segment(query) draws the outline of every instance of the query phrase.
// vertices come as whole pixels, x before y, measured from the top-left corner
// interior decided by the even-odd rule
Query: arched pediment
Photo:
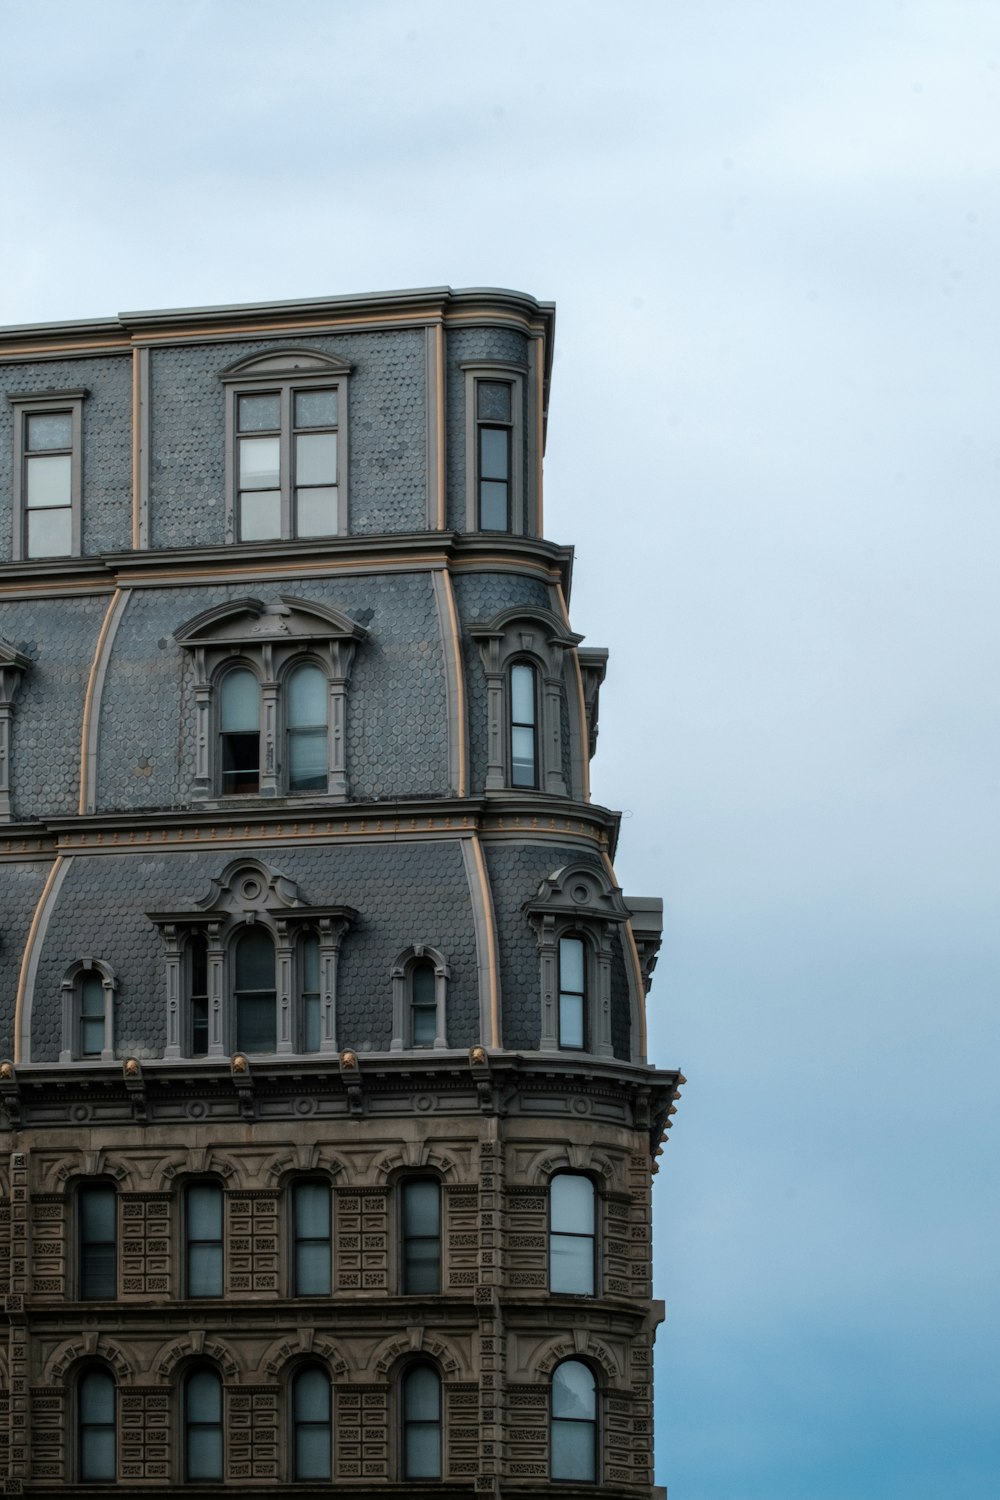
[[[352,366],[341,358],[317,350],[298,347],[283,347],[245,356],[225,368],[220,375],[222,382],[262,379],[275,379],[300,378],[304,376],[341,377],[350,374]]]
[[[536,896],[522,907],[526,915],[568,916],[581,919],[598,917],[607,921],[626,922],[630,914],[619,887],[613,884],[603,867],[580,861],[557,868],[541,881]]]
[[[579,644],[584,638],[568,630],[565,624],[554,612],[542,607],[528,607],[517,605],[502,610],[488,621],[474,623],[470,628],[470,635],[481,642],[496,637],[501,639],[515,637],[519,634],[540,635],[546,644],[570,647]],[[531,649],[529,645],[522,649]]]
[[[206,893],[195,901],[196,906],[203,911],[237,910],[243,912],[249,909],[261,911],[278,907],[292,909],[304,906],[297,883],[262,861],[243,857],[231,861],[218,877],[213,878]]]
[[[199,613],[174,631],[174,640],[185,649],[260,645],[267,641],[293,642],[300,640],[305,644],[338,640],[362,641],[367,635],[366,629],[332,606],[289,595],[281,595],[278,602],[267,602],[251,597],[226,602]]]

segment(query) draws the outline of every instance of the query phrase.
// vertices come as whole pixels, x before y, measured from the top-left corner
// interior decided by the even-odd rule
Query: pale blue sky
[[[653,1054],[690,1077],[657,1185],[658,1289],[670,1311],[658,1344],[658,1469],[674,1500],[988,1500],[1000,1494],[997,1139],[998,649],[1000,5],[994,0],[663,0],[659,3],[315,3],[9,0],[0,123],[6,223],[0,247],[0,323],[83,317],[120,310],[440,284],[518,287],[559,303],[547,478],[547,532],[578,547],[574,627],[612,650],[594,792],[626,813],[617,869],[629,892],[665,895],[668,929],[651,1000]]]

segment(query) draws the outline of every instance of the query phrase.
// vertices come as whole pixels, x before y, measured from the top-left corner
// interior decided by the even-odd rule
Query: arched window
[[[80,976],[80,1021],[79,1028],[81,1057],[99,1057],[105,1045],[105,994],[101,974],[91,969],[82,972]]]
[[[117,983],[113,969],[101,959],[88,956],[73,962],[65,972],[62,982],[62,1044],[59,1056],[60,1063],[78,1059],[110,1061],[114,1058],[114,997]]]
[[[220,1297],[223,1293],[223,1191],[216,1182],[191,1182],[186,1188],[184,1198],[184,1228],[186,1272],[186,1295],[191,1298]]]
[[[223,1406],[221,1381],[215,1370],[204,1365],[189,1371],[183,1385],[184,1477],[188,1482],[221,1480],[223,1476]]]
[[[79,1295],[82,1300],[111,1299],[117,1295],[116,1235],[117,1227],[117,1196],[115,1188],[109,1183],[94,1183],[80,1187],[77,1200],[79,1235]]]
[[[292,1192],[292,1208],[294,1251],[294,1295],[329,1295],[331,1288],[331,1195],[329,1183],[320,1179],[294,1182]]]
[[[320,944],[318,936],[313,932],[307,932],[302,937],[299,948],[301,1011],[300,1015],[301,1047],[304,1052],[319,1052],[321,1043],[321,983]]]
[[[293,1435],[293,1475],[295,1480],[329,1480],[331,1476],[331,1389],[327,1372],[318,1366],[311,1365],[298,1370],[292,1382],[291,1398]]]
[[[596,1196],[593,1182],[585,1174],[561,1173],[551,1179],[550,1194],[549,1287],[551,1292],[581,1295],[593,1295],[595,1290],[595,1246]]]
[[[403,1477],[408,1480],[417,1479],[439,1479],[441,1475],[441,1384],[438,1372],[429,1364],[419,1364],[410,1367],[403,1379],[402,1392],[403,1422]]]
[[[402,1256],[402,1289],[404,1294],[435,1294],[440,1291],[441,1275],[441,1228],[440,1183],[434,1178],[406,1178],[401,1185]]]
[[[450,970],[441,952],[419,943],[402,951],[391,968],[393,991],[393,1022],[391,1050],[395,1052],[415,1048],[447,1048],[447,991]]]
[[[187,965],[189,1020],[189,1049],[192,1056],[207,1055],[209,1048],[208,976],[208,946],[206,937],[200,933],[193,933],[187,943]]]
[[[236,1046],[239,1050],[254,1053],[273,1053],[276,1048],[275,948],[271,935],[257,924],[248,928],[236,939],[234,961],[234,991],[236,1018]]]
[[[537,676],[535,667],[525,662],[517,662],[510,667],[509,682],[509,731],[510,785],[516,788],[538,788],[537,721]]]
[[[116,1393],[114,1381],[110,1374],[102,1368],[90,1368],[81,1375],[77,1389],[78,1471],[80,1482],[113,1482],[116,1477]]]
[[[220,790],[222,795],[258,793],[260,784],[259,686],[255,674],[247,668],[239,667],[227,672],[221,681],[219,711],[220,741]]]
[[[561,937],[559,944],[559,978],[558,1035],[560,1048],[583,1050],[586,1046],[586,954],[584,941],[578,937]]]
[[[293,669],[288,678],[286,711],[288,786],[290,792],[318,791],[326,793],[328,787],[327,716],[329,689],[327,677],[314,663],[303,663]]]
[[[582,1482],[595,1482],[597,1475],[597,1396],[595,1379],[590,1367],[581,1361],[567,1360],[557,1366],[553,1372],[551,1384],[551,1425],[550,1474],[552,1479]]]
[[[411,1041],[414,1048],[433,1047],[437,1032],[437,988],[434,965],[426,960],[419,960],[410,969],[411,1003]]]

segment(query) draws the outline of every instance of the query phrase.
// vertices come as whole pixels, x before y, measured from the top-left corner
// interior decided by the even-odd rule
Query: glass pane
[[[259,734],[255,731],[251,733],[225,733],[222,737],[222,789],[224,793],[237,793],[250,794],[259,791],[259,771],[260,749]]]
[[[440,1242],[437,1238],[407,1240],[405,1247],[404,1274],[404,1292],[409,1295],[422,1293],[437,1294],[440,1288]]]
[[[511,412],[511,384],[506,382],[479,381],[477,387],[477,415],[479,419],[506,422],[510,422]]]
[[[328,1424],[296,1428],[295,1478],[300,1479],[330,1479],[330,1433]]]
[[[237,1047],[242,1051],[259,1053],[274,1052],[276,1045],[276,1007],[274,992],[267,995],[245,995],[237,997]]]
[[[296,1422],[328,1423],[330,1414],[330,1383],[323,1371],[308,1367],[298,1375],[294,1384],[294,1406]]]
[[[487,530],[506,531],[508,527],[507,508],[507,483],[491,481],[483,481],[480,486],[480,529]]]
[[[275,953],[273,941],[268,933],[259,928],[252,928],[243,934],[237,942],[235,972],[236,991],[262,990],[273,991],[275,984]]]
[[[550,1243],[550,1291],[576,1295],[594,1295],[594,1244],[592,1238],[585,1236],[568,1236],[552,1233]]]
[[[404,1210],[404,1235],[438,1235],[440,1224],[440,1196],[438,1183],[429,1180],[409,1181],[404,1186],[403,1206]]]
[[[80,1421],[86,1424],[113,1424],[115,1419],[115,1392],[114,1383],[110,1376],[100,1371],[91,1371],[83,1378],[80,1388]]]
[[[259,722],[259,696],[257,680],[253,673],[245,669],[230,671],[223,679],[220,694],[220,717],[221,727],[224,732],[243,731],[257,731]]]
[[[81,1253],[81,1297],[85,1299],[107,1299],[115,1297],[117,1292],[116,1267],[116,1256],[114,1243],[105,1245],[92,1243],[83,1245]]]
[[[424,1047],[433,1046],[436,1038],[436,1007],[419,1007],[414,1005],[412,1013],[412,1044],[416,1047]]]
[[[104,1011],[104,993],[102,981],[99,975],[91,971],[86,971],[82,977],[81,985],[82,997],[82,1014],[86,1017],[100,1017],[103,1021]]]
[[[296,428],[336,426],[338,418],[337,403],[338,393],[335,389],[299,392],[294,395],[294,424]]]
[[[191,1000],[191,1047],[192,1055],[206,1055],[208,1048],[208,1009],[207,998]]]
[[[280,427],[280,399],[277,393],[257,395],[246,395],[238,397],[238,426],[240,432],[250,432],[274,430]]]
[[[589,1422],[570,1422],[553,1420],[551,1426],[551,1475],[553,1479],[593,1482],[595,1478],[595,1458],[594,1425]]]
[[[552,1375],[552,1413],[554,1418],[568,1418],[592,1420],[596,1415],[595,1380],[590,1368],[578,1361],[571,1360],[558,1365]]]
[[[318,938],[314,935],[307,935],[303,940],[301,947],[301,953],[303,973],[303,990],[307,992],[318,992],[320,987],[320,947]]]
[[[506,429],[483,428],[480,433],[481,443],[481,452],[480,474],[482,479],[499,480],[507,480],[509,476],[508,463],[508,435]]]
[[[72,444],[72,418],[69,412],[63,413],[48,413],[28,416],[26,446],[29,452],[40,452],[46,450],[71,448]]]
[[[582,997],[577,995],[560,995],[559,1012],[559,1043],[561,1047],[582,1049],[584,1045],[584,1022]]]
[[[320,1050],[320,999],[318,995],[305,996],[304,1050],[308,1052],[315,1052]]]
[[[571,938],[560,939],[560,990],[583,993],[584,987],[584,946],[581,939]]]
[[[241,490],[264,490],[278,488],[280,481],[280,442],[278,438],[248,438],[240,440],[240,479],[239,486]]]
[[[80,1194],[81,1230],[83,1242],[113,1242],[115,1238],[116,1224],[116,1195],[114,1189],[101,1187],[84,1190]]]
[[[327,737],[325,728],[320,730],[294,731],[289,737],[290,764],[289,769],[289,788],[292,792],[309,790],[326,791],[328,783],[327,762]]]
[[[595,1198],[593,1182],[583,1175],[561,1174],[553,1178],[551,1186],[550,1212],[552,1229],[558,1232],[590,1235],[594,1233],[595,1216],[594,1207]]]
[[[99,1019],[84,1018],[81,1027],[81,1054],[85,1057],[99,1056],[104,1047],[105,1033],[105,1026],[103,1017]]]
[[[516,787],[534,787],[536,783],[535,742],[534,728],[528,727],[513,726],[511,733],[511,770],[512,784]]]
[[[44,507],[60,507],[69,505],[71,501],[71,479],[72,461],[69,455],[62,456],[30,457],[27,462],[27,487],[26,504],[29,509]]]
[[[535,725],[535,670],[528,664],[515,664],[511,670],[511,716],[514,723],[522,725]]]
[[[296,490],[295,508],[297,517],[295,530],[297,536],[335,536],[337,529],[337,485],[319,485],[310,490]]]
[[[297,1238],[328,1238],[330,1231],[330,1192],[325,1183],[300,1183],[296,1185],[294,1194],[295,1216],[295,1230]]]
[[[296,1296],[322,1296],[329,1295],[331,1288],[331,1270],[330,1247],[328,1242],[312,1241],[304,1241],[296,1245],[295,1284]]]
[[[69,555],[72,550],[72,520],[71,509],[29,511],[26,516],[27,526],[26,552],[29,558],[53,557]]]
[[[436,980],[433,965],[426,962],[420,962],[414,966],[411,977],[413,1000],[416,1005],[436,1006]]]
[[[291,673],[288,684],[288,722],[291,727],[316,726],[325,726],[327,721],[327,681],[322,671],[316,665],[306,664],[297,668]]]
[[[440,1414],[440,1382],[435,1371],[427,1366],[418,1366],[410,1372],[405,1381],[405,1417],[407,1421],[436,1421]]]
[[[203,1244],[197,1243],[189,1245],[188,1270],[188,1295],[193,1298],[222,1296],[223,1287],[222,1244]]]
[[[81,1479],[88,1481],[115,1480],[116,1474],[115,1436],[113,1427],[100,1429],[82,1427],[80,1437],[81,1450],[80,1455]]]
[[[208,1480],[221,1479],[223,1463],[222,1452],[222,1433],[218,1427],[197,1427],[189,1426],[187,1436],[187,1479],[192,1480]]]
[[[212,1370],[196,1370],[189,1378],[186,1385],[186,1407],[188,1418],[198,1422],[208,1423],[221,1422],[222,1416],[222,1397],[220,1381]]]
[[[335,485],[337,481],[337,433],[332,433],[299,435],[296,439],[296,482],[298,486],[315,485]]]
[[[197,936],[191,939],[189,947],[191,980],[191,991],[194,996],[207,995],[207,940],[203,937]]]
[[[405,1478],[440,1478],[440,1427],[436,1424],[423,1424],[419,1425],[407,1425],[405,1433]]]
[[[222,1240],[223,1202],[221,1189],[213,1184],[193,1184],[188,1188],[186,1196],[186,1217],[188,1238],[194,1240]]]
[[[280,494],[278,490],[267,490],[259,492],[247,491],[240,495],[240,539],[249,541],[279,539],[281,530],[280,513]]]

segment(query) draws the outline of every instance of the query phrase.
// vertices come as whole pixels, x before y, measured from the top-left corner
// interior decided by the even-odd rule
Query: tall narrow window
[[[72,551],[73,445],[73,417],[71,411],[29,414],[25,416],[24,496],[25,512],[25,555],[29,558],[69,555]]]
[[[551,1390],[551,1443],[550,1470],[552,1480],[591,1482],[596,1481],[597,1455],[596,1384],[590,1367],[580,1361],[568,1360],[558,1365],[552,1375]]]
[[[223,1476],[223,1434],[222,1387],[220,1379],[214,1370],[202,1367],[191,1371],[185,1379],[183,1393],[185,1478],[188,1482],[221,1480]]]
[[[78,1470],[81,1482],[113,1482],[116,1477],[116,1393],[114,1381],[107,1371],[99,1369],[89,1369],[81,1376],[77,1391]]]
[[[404,1479],[437,1479],[441,1477],[441,1391],[440,1378],[436,1370],[424,1363],[411,1368],[405,1376],[403,1383],[403,1429]]]
[[[526,663],[515,663],[510,669],[510,748],[511,784],[515,787],[536,788],[538,784],[536,671],[534,667]]]
[[[292,418],[295,461],[294,488],[295,501],[294,534],[300,537],[330,536],[336,533],[338,510],[338,393],[335,388],[292,392]]]
[[[549,1279],[550,1291],[580,1295],[593,1295],[595,1288],[595,1191],[592,1180],[581,1174],[561,1173],[552,1178],[550,1190],[550,1256]]]
[[[235,951],[235,979],[236,1045],[239,1050],[254,1053],[274,1053],[276,1046],[275,948],[271,935],[258,926],[249,927],[237,940]]]
[[[259,691],[256,676],[248,668],[237,668],[227,673],[222,680],[220,694],[221,794],[258,793],[260,785]]]
[[[185,1201],[186,1289],[190,1298],[219,1297],[223,1292],[223,1191],[216,1183],[192,1183],[186,1188]]]
[[[478,525],[480,530],[506,531],[510,530],[510,499],[512,408],[512,386],[506,381],[479,380],[476,384],[477,452]]]
[[[99,1057],[105,1048],[106,1018],[105,991],[101,974],[94,970],[90,969],[82,971],[79,982],[80,1006],[79,1037],[80,1037],[80,1057]]]
[[[425,960],[420,960],[414,964],[410,972],[411,996],[411,1031],[413,1047],[434,1047],[437,1030],[437,983],[433,964]]]
[[[317,665],[306,663],[294,668],[288,679],[287,696],[288,786],[290,792],[326,791],[328,786],[327,721],[328,680]]]
[[[585,946],[582,938],[568,937],[560,939],[559,948],[559,1047],[569,1049],[584,1049],[586,1044],[586,1032],[585,1017],[586,1009]]]
[[[296,1296],[317,1295],[329,1295],[331,1288],[331,1195],[328,1183],[321,1181],[300,1181],[293,1186],[294,1271],[294,1290]]]
[[[238,522],[240,539],[246,541],[279,539],[282,535],[281,516],[281,399],[278,392],[241,395],[237,401],[238,452]]]
[[[307,1366],[295,1375],[292,1385],[292,1414],[294,1433],[294,1479],[299,1480],[329,1480],[331,1476],[331,1392],[329,1379],[325,1371],[316,1366]]]
[[[408,1179],[402,1183],[402,1281],[404,1294],[434,1294],[440,1291],[441,1232],[440,1219],[440,1185],[435,1179]]]
[[[117,1193],[110,1184],[96,1184],[80,1188],[78,1199],[79,1223],[79,1277],[80,1297],[85,1300],[114,1298],[117,1293],[116,1241],[117,1219]]]
[[[321,1017],[320,948],[319,939],[315,933],[306,933],[302,939],[299,951],[301,970],[301,1020],[302,1050],[306,1052],[316,1052],[320,1050],[321,1034]]]
[[[207,940],[204,935],[197,933],[190,938],[187,951],[188,960],[190,1052],[192,1056],[207,1055],[209,1042],[208,1025],[208,959]]]

